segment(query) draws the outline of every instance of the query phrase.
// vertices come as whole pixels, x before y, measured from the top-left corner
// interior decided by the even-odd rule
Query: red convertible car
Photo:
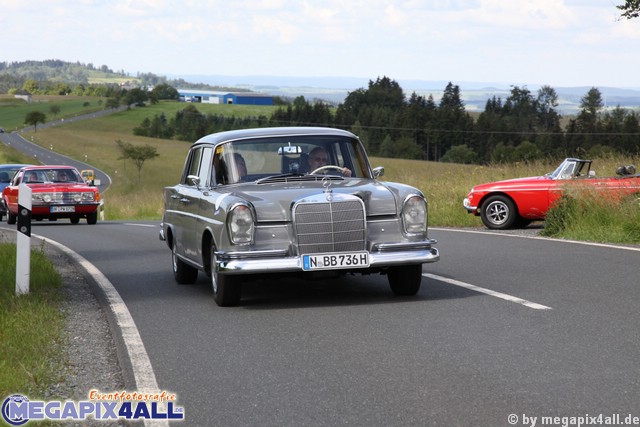
[[[480,217],[487,228],[494,229],[506,229],[516,226],[527,226],[531,221],[544,219],[550,207],[567,191],[605,191],[612,196],[640,193],[640,176],[633,165],[618,167],[617,176],[597,178],[591,168],[592,161],[573,158],[566,158],[554,171],[543,176],[513,179],[474,186],[462,204],[468,212]]]
[[[20,183],[25,183],[32,191],[32,219],[38,220],[47,219],[54,221],[60,218],[69,218],[72,224],[77,224],[81,218],[86,218],[88,224],[96,224],[100,202],[100,195],[97,187],[87,185],[76,168],[68,166],[32,166],[24,167],[17,172],[9,185],[2,192],[2,202],[6,208],[8,216],[7,220],[8,224],[16,224],[18,212],[18,191]]]

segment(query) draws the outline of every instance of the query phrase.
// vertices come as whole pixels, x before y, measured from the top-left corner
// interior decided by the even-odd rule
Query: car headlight
[[[403,206],[401,216],[405,234],[417,234],[426,232],[427,224],[427,205],[425,199],[417,194],[406,199]]]
[[[81,200],[84,201],[93,201],[95,200],[94,193],[92,192],[83,192],[85,193],[81,193]]]
[[[227,225],[230,241],[235,244],[247,244],[252,242],[255,228],[252,211],[247,205],[240,204],[233,207],[229,212],[227,218]]]
[[[50,203],[57,200],[58,199],[62,197],[56,197],[58,193],[32,193],[32,203]]]

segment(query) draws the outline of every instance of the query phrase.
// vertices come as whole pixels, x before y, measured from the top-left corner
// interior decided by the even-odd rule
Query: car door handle
[[[190,203],[190,200],[187,198],[182,198],[181,197],[180,202],[187,204]]]
[[[178,196],[176,195],[171,195],[170,197],[173,199],[178,199]]]

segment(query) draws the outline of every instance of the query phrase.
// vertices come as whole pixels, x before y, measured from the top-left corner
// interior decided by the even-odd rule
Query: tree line
[[[611,110],[605,110],[601,92],[593,87],[582,97],[578,114],[567,119],[565,126],[561,125],[562,116],[556,111],[558,96],[551,86],[543,86],[534,94],[525,87],[512,86],[509,97],[503,99],[494,97],[487,100],[484,111],[474,118],[465,109],[458,86],[451,83],[447,85],[438,103],[431,95],[424,97],[413,93],[407,98],[398,83],[386,76],[369,82],[368,86],[349,93],[344,102],[335,107],[321,101],[309,102],[301,96],[267,116],[239,118],[200,113],[193,103],[169,118],[162,114],[144,120],[133,132],[138,135],[194,141],[207,134],[232,129],[265,126],[330,126],[350,130],[360,137],[370,155],[463,163],[479,163],[529,161],[545,157],[594,157],[609,153],[619,153],[631,156],[640,155],[640,116],[638,112],[617,107]]]

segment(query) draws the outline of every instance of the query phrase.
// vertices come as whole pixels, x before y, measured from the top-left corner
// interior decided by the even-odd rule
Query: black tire
[[[179,284],[193,284],[197,280],[198,270],[195,268],[185,263],[177,256],[176,249],[176,243],[174,239],[172,247],[172,267],[175,281]]]
[[[390,267],[387,274],[390,287],[392,292],[397,296],[411,296],[416,295],[420,288],[422,277],[422,264],[417,264],[415,265],[411,265]]]
[[[17,216],[13,215],[11,212],[7,212],[7,224],[11,225],[16,224],[17,220]]]
[[[4,216],[4,214],[2,213],[0,213],[0,221],[2,221]]]
[[[240,277],[232,275],[219,274],[215,269],[216,262],[215,249],[211,248],[211,280],[214,300],[218,306],[224,307],[235,306],[239,304],[242,292],[242,285]]]
[[[96,213],[87,214],[86,220],[87,218],[87,224],[91,225],[95,225],[96,224],[98,219],[98,215],[96,211]]]
[[[496,195],[488,198],[483,202],[481,209],[481,218],[483,223],[487,228],[501,230],[512,228],[518,216],[518,213],[514,202],[508,197],[500,195]]]
[[[70,218],[70,222],[73,224],[78,224],[80,221],[80,217],[76,216],[74,216]]]

